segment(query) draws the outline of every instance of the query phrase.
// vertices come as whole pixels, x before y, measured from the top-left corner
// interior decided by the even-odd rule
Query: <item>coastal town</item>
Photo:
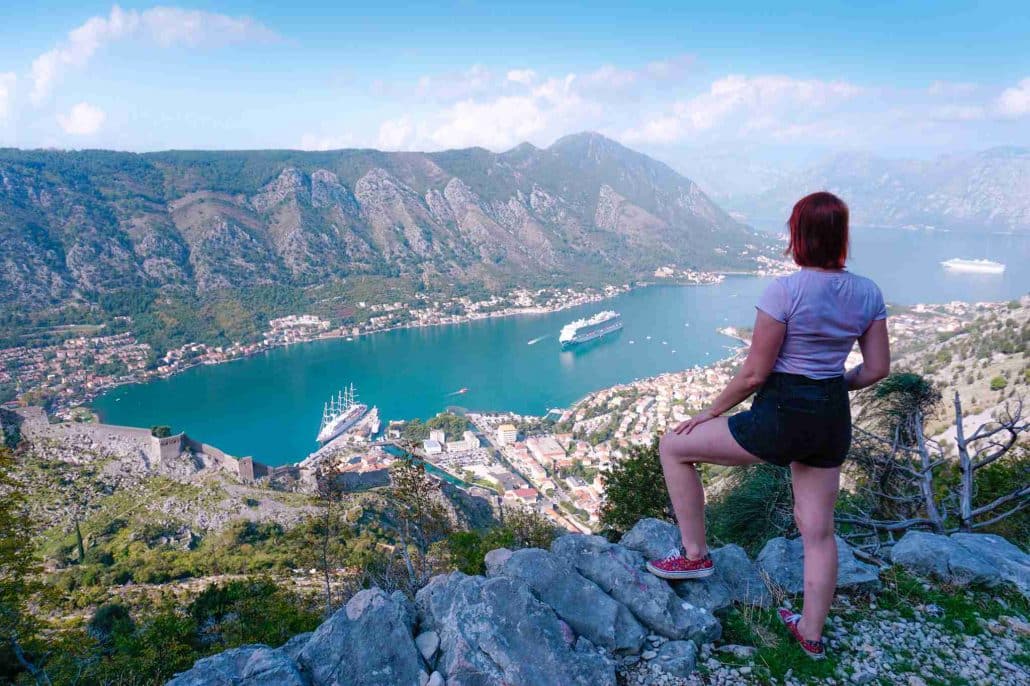
[[[701,410],[725,387],[739,367],[750,343],[750,331],[726,328],[719,332],[738,343],[727,358],[712,363],[606,388],[591,393],[567,409],[551,412],[543,418],[507,413],[465,413],[471,429],[449,441],[442,431],[433,432],[415,451],[423,460],[469,487],[485,489],[505,505],[529,507],[554,520],[559,526],[576,531],[597,530],[604,486],[604,474],[625,455],[630,446],[644,444]],[[888,322],[897,361],[904,367],[913,355],[921,355],[935,342],[945,342],[986,316],[996,319],[1011,312],[1012,303],[953,303],[892,308]],[[356,441],[341,464],[343,471],[359,472],[385,468],[382,449]],[[400,421],[388,428],[388,439],[401,437]],[[850,367],[862,361],[856,346],[846,365]],[[950,372],[930,367],[923,372]],[[1024,313],[1028,304],[1017,306]]]
[[[731,328],[719,329],[727,339],[728,357],[707,364],[597,390],[565,409],[553,410],[543,417],[469,411],[462,417],[467,427],[459,436],[435,429],[415,447],[418,456],[457,485],[494,498],[497,504],[533,508],[569,530],[592,531],[598,527],[605,473],[625,455],[630,446],[643,444],[699,411],[730,381],[748,348],[750,331]],[[313,315],[294,315],[271,320],[261,342],[215,349],[195,343],[169,352],[155,360],[151,349],[128,333],[72,337],[45,348],[10,348],[0,351],[0,383],[20,388],[20,404],[50,402],[52,417],[82,421],[93,418],[75,409],[112,385],[166,376],[198,364],[215,364],[283,345],[333,337],[353,337],[402,326],[427,326],[522,313],[553,311],[615,295],[629,288],[625,286],[596,291],[518,291],[506,297],[475,301],[466,298],[428,303],[427,307],[412,310],[403,303],[356,304],[368,312],[363,324],[342,328]],[[927,341],[943,340],[986,315],[1002,314],[1008,303],[953,303],[892,308],[889,325],[897,359],[926,347]],[[378,434],[379,418],[359,423],[325,449],[300,464],[312,466],[326,457],[337,471],[355,477],[355,484],[379,484],[395,456],[384,448],[402,437],[405,421],[386,417],[386,433]],[[707,283],[705,275],[657,271],[655,276]],[[857,349],[848,365],[858,363]]]
[[[433,300],[423,296],[416,305],[404,302],[374,303],[362,301],[354,303],[357,324],[339,325],[314,315],[298,314],[269,320],[267,329],[258,341],[220,346],[192,342],[159,355],[129,332],[105,335],[103,326],[81,327],[70,330],[56,342],[42,346],[18,346],[0,349],[0,403],[22,404],[43,406],[60,419],[73,419],[79,415],[74,409],[116,386],[170,376],[195,366],[220,364],[282,346],[323,339],[342,338],[349,339],[390,330],[462,323],[495,317],[553,312],[613,297],[630,289],[629,284],[593,289],[549,288],[536,290],[516,289],[504,295],[477,300],[467,297]]]

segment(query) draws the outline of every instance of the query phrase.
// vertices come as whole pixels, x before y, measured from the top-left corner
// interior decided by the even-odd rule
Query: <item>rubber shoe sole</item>
[[[714,566],[695,570],[675,572],[663,570],[651,564],[651,562],[647,562],[646,565],[647,570],[654,575],[667,580],[679,580],[707,578],[714,573]]]

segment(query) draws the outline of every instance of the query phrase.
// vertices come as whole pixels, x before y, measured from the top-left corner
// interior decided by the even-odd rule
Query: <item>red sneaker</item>
[[[646,565],[648,571],[659,577],[670,580],[695,579],[709,577],[714,571],[714,562],[708,554],[699,559],[690,559],[686,557],[682,548],[671,549],[666,556],[657,560],[648,561]]]
[[[801,618],[801,614],[796,614],[785,608],[778,608],[778,614],[780,619],[794,638],[798,641],[801,648],[811,659],[821,660],[825,658],[825,647],[822,640],[816,641],[807,640],[802,637],[797,626]]]

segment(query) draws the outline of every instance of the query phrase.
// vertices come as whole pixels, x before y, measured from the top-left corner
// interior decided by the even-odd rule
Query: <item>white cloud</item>
[[[738,138],[759,132],[779,138],[793,136],[792,132],[813,131],[812,124],[863,92],[862,87],[842,81],[803,80],[779,75],[746,76],[730,75],[712,82],[707,91],[689,99],[675,103],[669,112],[662,113],[626,130],[622,138],[629,143],[665,143],[678,142],[708,132],[730,134]]]
[[[408,117],[402,117],[385,121],[380,125],[378,135],[378,144],[380,148],[388,150],[397,150],[407,148],[413,141],[413,137],[415,132],[415,128]]]
[[[441,101],[451,101],[483,94],[497,87],[498,83],[493,73],[485,67],[477,64],[462,72],[445,74],[434,76],[422,76],[418,81],[415,91],[420,97]]]
[[[340,135],[321,135],[309,133],[302,134],[299,148],[303,150],[314,150],[319,151],[334,150],[353,147],[357,144],[357,140],[352,134],[348,133]]]
[[[1023,78],[1016,86],[1005,89],[998,98],[995,104],[996,111],[1002,118],[1018,118],[1030,115],[1030,78]]]
[[[70,135],[91,135],[96,133],[102,126],[106,118],[104,111],[97,107],[85,102],[81,102],[74,105],[67,114],[57,114],[57,121],[64,132]]]
[[[14,90],[17,79],[16,74],[12,72],[4,72],[0,74],[0,122],[3,122],[11,112],[14,95]]]
[[[273,40],[277,35],[260,23],[247,17],[235,17],[209,12],[171,7],[156,7],[140,12],[136,10],[124,10],[114,4],[108,16],[95,16],[69,32],[65,41],[33,60],[30,76],[33,84],[29,98],[37,105],[47,98],[62,75],[71,69],[84,67],[101,47],[121,39],[138,37],[162,47],[178,45],[196,46],[204,44],[223,44],[251,40]]]
[[[538,133],[546,126],[547,117],[535,98],[520,96],[507,96],[486,102],[464,101],[457,103],[443,113],[443,122],[430,132],[430,139],[437,147],[450,148],[478,145],[497,150],[507,148]]]
[[[525,85],[531,84],[536,79],[536,72],[531,69],[513,69],[508,71],[506,77],[508,81]]]

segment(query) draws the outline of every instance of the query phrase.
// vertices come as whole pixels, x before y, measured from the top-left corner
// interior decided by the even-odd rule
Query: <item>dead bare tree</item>
[[[1018,483],[1008,492],[985,504],[974,507],[976,471],[1008,455],[1017,444],[1021,435],[1030,431],[1030,422],[1023,416],[1024,402],[1022,398],[1006,403],[996,420],[979,426],[970,436],[966,437],[963,425],[963,415],[959,393],[954,394],[954,405],[956,417],[956,441],[961,478],[959,490],[959,529],[968,532],[994,524],[1030,506],[1030,476],[1022,483]],[[998,509],[1011,504],[1010,508],[998,514],[994,514]],[[990,518],[980,521],[975,520],[986,516]]]
[[[996,523],[1030,506],[1030,480],[1023,478],[1007,492],[986,503],[976,504],[976,471],[1011,454],[1030,430],[1030,424],[1024,416],[1024,404],[1021,398],[1005,404],[995,419],[982,424],[967,437],[964,426],[964,417],[958,393],[954,399],[957,457],[949,453],[944,444],[925,435],[926,416],[941,397],[924,378],[911,374],[901,374],[891,380],[874,400],[874,426],[879,432],[855,426],[856,441],[852,452],[853,462],[865,476],[862,486],[865,506],[853,503],[850,510],[837,516],[837,521],[853,529],[845,536],[862,547],[876,549],[908,530],[918,528],[940,533],[978,530]],[[958,485],[950,488],[942,477],[949,469],[958,471]]]

